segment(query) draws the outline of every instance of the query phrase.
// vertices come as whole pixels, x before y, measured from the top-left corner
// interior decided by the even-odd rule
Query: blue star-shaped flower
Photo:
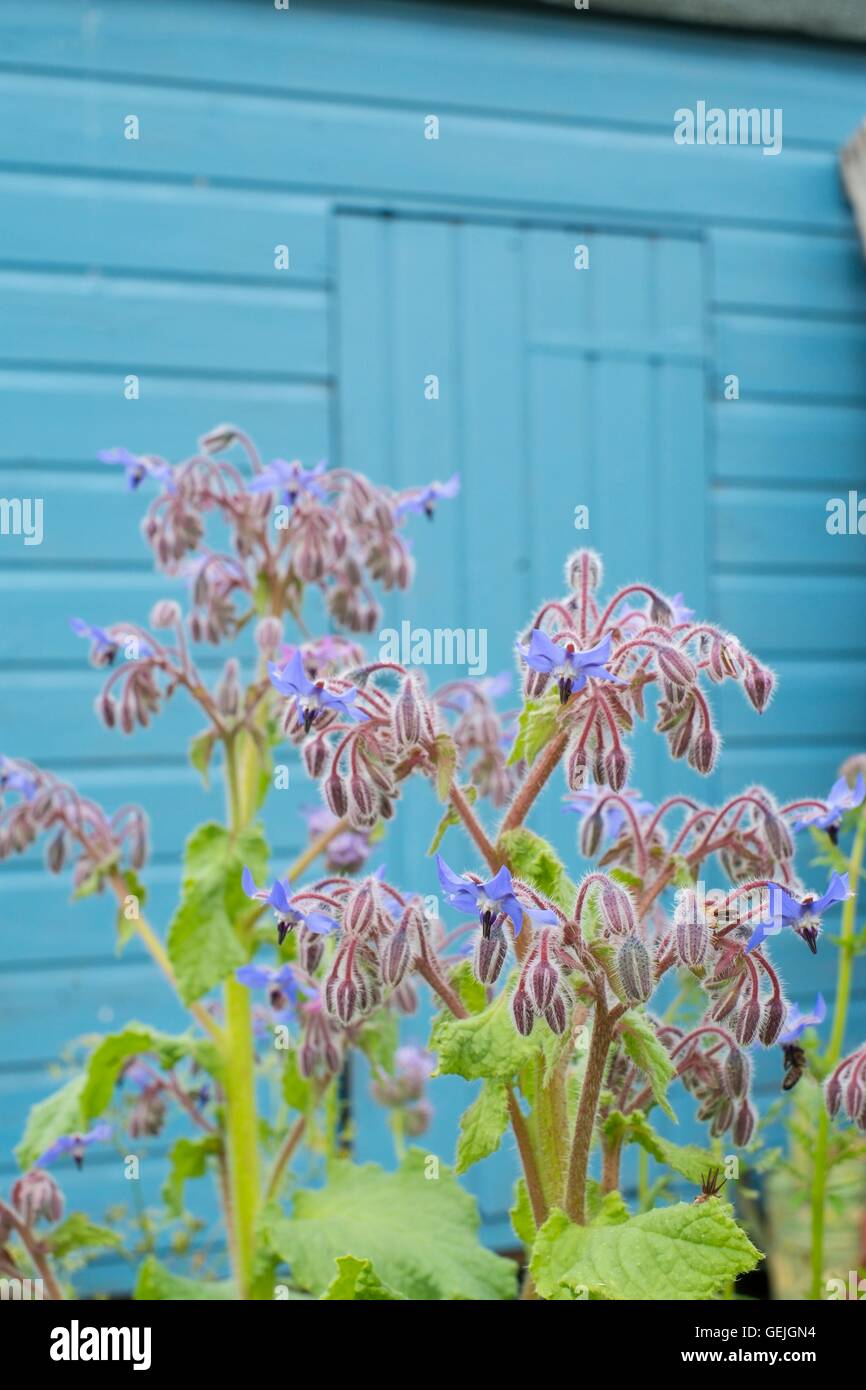
[[[236,970],[236,979],[241,983],[251,988],[268,988],[270,1007],[280,1013],[294,1014],[301,996],[315,998],[317,991],[298,981],[291,965],[285,964],[280,967],[271,967],[249,964]]]
[[[278,922],[279,942],[283,941],[288,931],[300,925],[318,935],[327,935],[339,930],[339,923],[328,914],[317,911],[304,912],[290,902],[291,886],[288,880],[276,879],[271,888],[257,889],[251,870],[244,866],[242,877],[242,885],[248,897],[268,904],[274,909]]]
[[[819,917],[827,907],[851,897],[848,874],[833,873],[825,893],[817,899],[809,897],[800,902],[791,896],[783,886],[774,883],[769,886],[769,916],[761,920],[755,928],[745,948],[747,953],[760,945],[767,937],[779,934],[785,926],[789,926],[802,937],[813,954],[817,954],[817,941],[820,924]]]
[[[4,756],[0,754],[0,794],[9,791],[15,791],[22,795],[26,801],[32,800],[36,793],[37,785],[35,781]]]
[[[441,855],[436,855],[438,877],[447,901],[457,910],[467,915],[478,916],[484,936],[487,937],[498,918],[507,916],[513,921],[516,936],[520,931],[527,917],[538,922],[555,924],[558,920],[555,913],[549,910],[528,909],[521,904],[515,895],[511,873],[504,865],[492,879],[484,883],[477,883],[453,873]]]
[[[98,452],[98,456],[101,462],[111,465],[118,465],[123,467],[129,492],[136,490],[147,477],[164,484],[169,492],[176,492],[172,471],[169,465],[144,456],[138,456],[122,446]]]
[[[821,1024],[826,1017],[827,1011],[826,1003],[822,995],[818,993],[814,1007],[811,1013],[801,1013],[797,1005],[793,1004],[789,1006],[785,1022],[785,1031],[777,1038],[780,1044],[790,1044],[799,1040],[806,1029]]]
[[[866,784],[862,773],[858,773],[854,788],[850,787],[844,777],[840,777],[834,784],[828,795],[826,812],[816,808],[809,811],[797,820],[794,825],[794,831],[799,832],[810,825],[831,832],[837,830],[845,812],[861,805],[866,795]]]
[[[65,1135],[57,1139],[43,1154],[38,1161],[37,1166],[43,1167],[67,1153],[71,1153],[77,1168],[82,1167],[85,1149],[95,1143],[107,1141],[111,1136],[113,1130],[109,1124],[102,1122],[97,1124],[86,1134]]]
[[[558,681],[561,702],[566,703],[572,694],[583,690],[588,678],[600,679],[622,684],[627,684],[605,668],[611,654],[612,634],[608,633],[596,647],[580,652],[572,642],[556,643],[541,629],[537,628],[532,631],[528,645],[517,644],[518,650],[528,666],[539,673],[555,677]]]
[[[444,483],[435,481],[421,488],[411,490],[399,499],[394,510],[395,518],[399,518],[409,512],[423,513],[431,520],[435,513],[435,503],[442,498],[450,499],[458,495],[460,488],[460,474],[456,473]]]
[[[288,507],[293,507],[304,491],[322,501],[328,500],[326,494],[317,481],[327,469],[327,461],[321,460],[312,470],[305,470],[299,460],[288,461],[277,457],[247,484],[247,490],[252,493],[278,491],[282,502]]]
[[[294,699],[296,708],[307,732],[323,710],[332,709],[357,722],[364,722],[369,717],[355,703],[358,693],[354,686],[339,694],[333,694],[326,690],[323,681],[313,682],[307,678],[300,650],[296,650],[286,665],[280,667],[277,663],[269,662],[268,669],[271,682],[280,694]]]

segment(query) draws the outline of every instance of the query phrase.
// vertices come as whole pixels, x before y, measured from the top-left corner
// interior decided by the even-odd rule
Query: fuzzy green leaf
[[[506,1085],[497,1081],[485,1081],[476,1099],[462,1115],[457,1147],[456,1172],[462,1175],[473,1165],[498,1150],[502,1137],[508,1126],[508,1102]]]
[[[508,762],[511,766],[524,760],[531,765],[540,751],[549,741],[557,727],[560,704],[556,687],[551,687],[540,701],[527,700],[518,718],[518,730]]]
[[[357,1259],[353,1256],[338,1257],[336,1261],[338,1272],[325,1292],[321,1295],[321,1299],[327,1301],[406,1301],[406,1295],[399,1293],[382,1282],[377,1275],[370,1261]]]
[[[82,1117],[81,1098],[86,1076],[82,1073],[74,1077],[57,1091],[31,1107],[23,1137],[16,1149],[16,1158],[22,1170],[31,1167],[54,1142],[63,1136],[80,1132],[84,1127]]]
[[[86,1249],[115,1248],[123,1244],[119,1232],[95,1224],[83,1212],[73,1212],[45,1238],[45,1243],[51,1254],[58,1259],[72,1252]]]
[[[614,1300],[653,1301],[708,1300],[740,1274],[753,1268],[761,1256],[734,1220],[729,1206],[714,1198],[697,1206],[683,1203],[661,1208],[612,1224],[578,1227],[560,1210],[553,1211],[537,1235],[530,1263],[531,1274],[541,1297],[555,1300],[591,1296]]]
[[[388,1173],[374,1165],[357,1166],[342,1160],[332,1165],[325,1187],[296,1193],[292,1218],[278,1219],[269,1226],[268,1239],[275,1252],[291,1266],[293,1284],[319,1295],[331,1286],[335,1259],[347,1254],[371,1262],[380,1280],[393,1290],[413,1300],[503,1300],[515,1297],[516,1265],[487,1251],[478,1240],[479,1218],[475,1199],[463,1190],[450,1169],[428,1166],[427,1155],[413,1148],[396,1172]]]
[[[623,1144],[637,1143],[659,1162],[681,1175],[698,1187],[703,1177],[710,1169],[722,1167],[722,1161],[708,1150],[695,1145],[679,1145],[666,1140],[656,1133],[639,1109],[626,1116],[617,1111],[611,1112],[604,1121],[604,1131],[608,1138],[619,1138]]]
[[[171,1216],[180,1217],[183,1210],[184,1189],[186,1181],[204,1176],[207,1170],[207,1157],[220,1152],[221,1142],[218,1136],[206,1134],[195,1138],[181,1137],[174,1144],[170,1153],[170,1168],[162,1189],[163,1200]]]
[[[631,1009],[621,1020],[620,1028],[626,1053],[646,1076],[656,1102],[675,1123],[676,1117],[667,1098],[667,1089],[675,1074],[676,1069],[665,1046],[658,1038],[653,1023],[647,1014]]]
[[[577,891],[556,852],[547,841],[524,827],[520,827],[503,835],[498,843],[514,875],[523,879],[567,913],[571,913],[574,907]]]
[[[536,1230],[531,1204],[525,1179],[521,1177],[515,1182],[514,1197],[514,1204],[510,1209],[509,1213],[513,1230],[519,1241],[527,1248],[531,1248],[535,1240]]]
[[[505,1082],[510,1081],[543,1050],[545,1037],[552,1032],[543,1020],[539,1020],[530,1036],[524,1037],[518,1033],[512,1020],[509,1003],[509,991],[506,987],[482,1013],[461,1020],[443,1012],[434,1021],[428,1046],[438,1057],[437,1074],[459,1075],[468,1080],[488,1078]]]
[[[233,1283],[229,1281],[212,1281],[198,1280],[174,1274],[163,1266],[153,1256],[147,1256],[140,1267],[133,1297],[138,1301],[235,1301],[237,1296]]]

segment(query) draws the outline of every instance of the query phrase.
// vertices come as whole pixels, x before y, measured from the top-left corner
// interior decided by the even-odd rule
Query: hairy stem
[[[837,973],[837,982],[832,1031],[824,1061],[829,1070],[839,1061],[842,1052],[851,994],[858,890],[866,844],[866,813],[861,813],[849,860],[850,883],[852,895],[843,906]],[[826,1189],[828,1176],[828,1154],[831,1124],[826,1107],[821,1104],[814,1153],[811,1198],[811,1276],[810,1299],[821,1300],[823,1292]]]
[[[481,853],[491,871],[495,873],[501,864],[493,845],[485,833],[462,789],[456,783],[452,783],[449,794],[452,805],[460,817],[467,831]]]
[[[64,1295],[52,1271],[45,1248],[29,1227],[22,1221],[11,1206],[0,1200],[0,1214],[7,1226],[14,1229],[28,1253],[44,1285],[50,1301],[64,1301]]]
[[[612,1033],[611,1017],[603,1000],[599,997],[596,1006],[590,1045],[575,1125],[564,1203],[565,1209],[571,1220],[582,1225],[586,1224],[586,1211],[585,1202],[588,1164],[596,1115]]]
[[[307,1114],[299,1115],[295,1123],[288,1132],[278,1153],[265,1187],[265,1202],[276,1196],[285,1169],[301,1141],[305,1132],[307,1123]]]
[[[509,831],[522,825],[530,809],[560,760],[567,746],[569,734],[562,731],[549,743],[538,757],[528,772],[502,822],[498,838]]]

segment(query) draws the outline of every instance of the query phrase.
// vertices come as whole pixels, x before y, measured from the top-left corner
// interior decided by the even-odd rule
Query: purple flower
[[[329,866],[350,870],[361,869],[371,851],[367,832],[347,830],[335,836],[329,843],[325,851],[326,861]],[[337,818],[326,806],[307,806],[300,809],[306,821],[309,833],[316,838],[336,824]]]
[[[790,1044],[799,1040],[806,1028],[820,1025],[826,1017],[827,1007],[823,996],[818,992],[812,1013],[801,1013],[796,1004],[791,1004],[788,1009],[785,1022],[785,1030],[778,1038],[779,1044]]]
[[[236,970],[236,978],[240,983],[252,988],[267,988],[269,993],[269,1003],[271,1008],[281,1014],[293,1015],[301,995],[308,997],[315,997],[316,991],[297,980],[292,966],[287,964],[280,967],[271,967],[249,964]]]
[[[847,874],[834,873],[831,877],[826,892],[819,898],[808,896],[801,902],[792,897],[782,885],[774,884],[769,885],[769,916],[762,919],[754,929],[745,949],[749,952],[762,944],[766,937],[779,934],[784,926],[790,926],[806,943],[813,954],[817,954],[817,940],[820,927],[820,915],[827,907],[852,897]]]
[[[258,889],[249,867],[244,867],[242,877],[243,888],[248,897],[268,904],[274,909],[278,924],[278,933],[281,944],[289,930],[301,925],[318,936],[331,934],[339,929],[339,925],[335,919],[324,913],[318,911],[304,912],[290,903],[291,886],[288,880],[276,880],[270,889]]]
[[[588,790],[569,793],[564,799],[564,810],[585,817],[593,813],[597,805],[606,797],[610,797],[609,791],[603,787],[595,790]],[[617,840],[627,822],[627,814],[621,805],[609,798],[601,808],[603,828],[603,840]],[[654,803],[641,799],[639,791],[623,789],[618,795],[628,800],[638,820],[651,815],[655,809]]]
[[[70,626],[75,635],[91,641],[91,655],[94,662],[99,665],[113,665],[119,650],[119,643],[107,633],[104,628],[89,624],[80,618],[70,618]]]
[[[674,595],[670,602],[671,609],[674,617],[674,625],[677,625],[690,622],[695,617],[695,611],[685,606],[683,593],[681,592]]]
[[[294,699],[298,715],[302,719],[305,732],[309,732],[312,725],[323,710],[334,710],[358,722],[364,721],[369,717],[355,705],[358,693],[354,686],[339,694],[333,694],[326,690],[322,681],[314,683],[307,678],[300,651],[296,650],[287,664],[283,668],[272,662],[267,663],[271,683],[279,693]]]
[[[11,761],[4,756],[0,754],[0,794],[10,790],[20,793],[27,801],[32,800],[37,790],[37,783]]]
[[[92,1144],[106,1141],[111,1137],[112,1129],[109,1124],[102,1122],[97,1124],[87,1134],[76,1134],[63,1136],[55,1141],[45,1152],[38,1161],[38,1166],[44,1166],[67,1153],[71,1153],[77,1167],[81,1169],[86,1148]]]
[[[326,494],[316,480],[323,475],[327,468],[326,460],[321,460],[312,470],[305,470],[299,460],[288,461],[277,457],[247,484],[247,490],[252,493],[279,491],[284,506],[293,507],[302,492],[306,492],[322,501],[326,501]]]
[[[423,513],[431,520],[435,513],[435,502],[442,498],[450,499],[458,495],[460,488],[459,474],[455,473],[450,479],[443,483],[436,481],[424,487],[410,490],[399,498],[394,511],[395,518],[399,518],[409,512]]]
[[[138,456],[122,446],[100,451],[98,457],[104,463],[111,465],[119,465],[124,468],[128,490],[135,491],[145,479],[149,477],[164,484],[169,492],[176,492],[171,468],[168,464],[148,456]]]
[[[529,644],[525,647],[518,643],[518,650],[528,666],[540,673],[553,676],[558,680],[561,702],[566,703],[572,694],[584,689],[588,677],[612,681],[621,685],[626,683],[605,669],[611,654],[612,635],[608,633],[597,646],[585,651],[578,651],[573,642],[561,643],[554,642],[543,630],[537,628],[532,631]]]
[[[845,811],[861,806],[866,795],[866,784],[862,773],[858,773],[855,786],[851,788],[844,777],[840,777],[834,784],[827,797],[827,809],[812,808],[794,823],[794,832],[799,832],[809,826],[829,831],[835,842],[836,836],[832,833],[837,830]]]
[[[440,854],[436,857],[438,877],[447,901],[457,910],[467,915],[478,916],[484,937],[488,937],[494,924],[506,916],[512,920],[517,935],[521,930],[526,916],[540,923],[557,923],[556,914],[549,910],[528,909],[521,904],[515,895],[511,874],[507,867],[503,866],[492,879],[484,883],[477,883],[453,873]]]

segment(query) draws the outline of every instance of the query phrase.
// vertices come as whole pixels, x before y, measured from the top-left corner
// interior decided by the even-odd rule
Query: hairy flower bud
[[[568,1020],[568,1001],[560,989],[554,996],[550,1004],[544,1012],[544,1016],[552,1032],[561,1036],[565,1031]]]
[[[321,737],[316,737],[307,741],[303,744],[302,753],[307,772],[311,779],[316,780],[321,776],[328,758],[329,747],[326,741]]]
[[[769,669],[753,662],[748,671],[743,682],[745,692],[750,702],[758,713],[763,713],[769,703],[775,684],[775,677]]]
[[[156,602],[151,610],[149,621],[151,627],[156,630],[173,628],[180,624],[182,617],[181,608],[176,601],[168,599],[161,599]]]
[[[739,1106],[734,1119],[733,1132],[733,1139],[736,1146],[743,1147],[749,1143],[753,1133],[756,1119],[754,1111],[748,1100],[744,1099]]]
[[[842,1091],[841,1080],[837,1072],[828,1077],[824,1090],[825,1102],[829,1116],[833,1118],[838,1114],[842,1100]]]
[[[215,692],[215,697],[218,710],[231,718],[237,714],[240,704],[239,664],[235,658],[230,658],[225,665],[223,673]]]
[[[367,878],[354,888],[347,898],[343,912],[341,925],[345,933],[353,937],[366,938],[373,934],[380,924],[381,910],[378,894],[378,886],[374,880]]]
[[[408,749],[418,744],[421,733],[421,708],[413,680],[410,676],[405,681],[394,706],[393,715],[393,724],[395,738],[399,749]]]
[[[759,1037],[762,1044],[766,1047],[772,1046],[777,1040],[783,1029],[787,1011],[787,1007],[781,996],[773,995],[763,1006],[759,1028]]]
[[[594,858],[600,846],[604,828],[603,816],[600,810],[596,809],[583,819],[580,826],[579,845],[582,856],[588,859]]]
[[[62,1193],[51,1175],[44,1170],[37,1167],[28,1171],[13,1184],[11,1195],[12,1205],[27,1227],[32,1227],[38,1219],[43,1218],[50,1222],[58,1222],[63,1214],[64,1201]]]
[[[599,894],[599,903],[604,925],[616,935],[631,936],[636,932],[637,923],[631,898],[627,890],[610,879],[606,878]]]
[[[662,675],[674,686],[685,687],[694,685],[697,674],[693,663],[682,649],[669,645],[663,645],[658,650],[656,656],[657,665]]]
[[[66,861],[66,840],[65,833],[62,829],[54,838],[48,842],[45,853],[45,864],[50,873],[60,873]]]
[[[675,618],[673,610],[669,603],[660,594],[654,594],[650,604],[650,620],[653,625],[668,627],[674,626]]]
[[[535,1015],[527,991],[519,985],[512,996],[511,1003],[512,1017],[518,1032],[524,1036],[530,1036],[534,1025]]]
[[[494,923],[487,937],[480,935],[476,938],[473,965],[474,973],[478,981],[486,985],[491,985],[498,979],[507,956],[507,941],[500,923]]]
[[[333,771],[323,783],[323,793],[328,807],[335,816],[341,818],[347,813],[348,799],[345,781],[337,771]]]
[[[308,974],[314,974],[323,959],[325,947],[325,939],[323,935],[311,931],[302,925],[297,930],[296,937],[298,952],[298,959],[301,966]]]
[[[379,817],[379,799],[375,793],[371,780],[356,774],[350,777],[347,788],[347,813],[349,821],[354,829],[370,829],[375,825]]]
[[[769,846],[776,859],[780,861],[787,861],[793,859],[794,849],[792,838],[787,826],[782,817],[768,809],[763,814],[763,825]]]
[[[575,791],[581,790],[585,784],[589,762],[585,747],[576,741],[571,747],[566,760],[566,779],[568,787]]]
[[[722,1137],[732,1125],[734,1118],[734,1108],[731,1100],[725,1099],[717,1106],[710,1127],[710,1133],[712,1137]]]
[[[643,1002],[649,999],[653,991],[653,979],[652,962],[649,951],[643,941],[638,936],[629,936],[621,943],[616,956],[616,968],[626,998],[631,1004]]]
[[[259,652],[265,659],[274,660],[279,652],[283,636],[283,627],[281,621],[276,616],[268,616],[261,619],[255,628],[255,639]]]
[[[614,745],[607,754],[605,758],[605,774],[607,782],[611,789],[616,792],[620,791],[626,783],[630,761],[628,752],[620,745]]]
[[[731,1047],[722,1067],[722,1078],[724,1087],[727,1094],[732,1100],[739,1100],[747,1093],[749,1078],[749,1065],[746,1055],[738,1049]]]
[[[559,981],[559,973],[549,959],[546,952],[534,952],[526,964],[522,973],[522,981],[537,1013],[543,1014],[554,998]]]
[[[690,752],[690,760],[697,771],[702,775],[707,776],[713,771],[717,758],[719,749],[719,738],[715,731],[709,726],[703,726],[691,745]]]
[[[395,990],[392,996],[393,1002],[399,1013],[405,1016],[410,1016],[416,1012],[418,1005],[418,995],[411,978],[407,976]]]
[[[390,936],[384,944],[381,954],[381,970],[383,983],[390,987],[397,987],[406,975],[410,962],[410,953],[407,930],[401,924]]]
[[[709,945],[709,931],[703,916],[699,914],[696,896],[692,890],[682,890],[678,896],[674,918],[677,952],[682,963],[691,969],[704,963]]]
[[[737,1014],[734,1027],[735,1035],[742,1046],[747,1047],[753,1042],[757,1034],[760,1018],[760,1003],[756,997],[750,996],[739,1010]]]

